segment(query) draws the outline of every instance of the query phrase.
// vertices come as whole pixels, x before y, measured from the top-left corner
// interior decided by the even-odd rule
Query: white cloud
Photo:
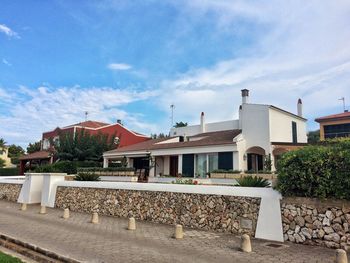
[[[126,126],[131,129],[148,134],[157,130],[155,125],[145,122],[143,114],[132,114],[121,108],[131,103],[145,100],[157,95],[152,91],[143,91],[139,92],[131,89],[115,89],[108,87],[94,87],[90,88],[72,87],[51,88],[45,87],[39,87],[35,89],[30,89],[23,86],[16,93],[11,95],[14,99],[6,102],[1,96],[8,96],[4,89],[0,89],[0,103],[4,102],[4,106],[9,108],[6,112],[0,112],[0,133],[2,137],[6,136],[6,141],[13,143],[18,143],[25,146],[30,142],[40,139],[42,132],[51,130],[58,126],[64,126],[79,122],[84,121],[85,117],[84,112],[89,111],[88,119],[93,120],[111,123],[116,122],[117,119],[121,119]]]
[[[128,70],[132,68],[132,66],[124,63],[109,63],[107,67],[112,70]]]
[[[2,60],[3,64],[7,65],[8,66],[12,66],[12,64],[5,59],[3,58]]]
[[[9,37],[19,38],[21,37],[17,34],[19,33],[17,33],[10,28],[4,24],[0,24],[0,32],[1,32],[8,36]]]

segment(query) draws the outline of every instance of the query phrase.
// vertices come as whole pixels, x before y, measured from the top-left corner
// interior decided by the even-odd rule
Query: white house
[[[271,158],[273,171],[275,168],[276,160],[284,152],[301,147],[307,143],[306,119],[302,117],[302,103],[299,98],[297,106],[298,115],[270,105],[249,103],[249,90],[243,89],[242,94],[242,103],[239,107],[239,119],[212,123],[206,123],[204,113],[201,113],[199,125],[195,125],[170,129],[170,138],[155,139],[124,147],[104,153],[104,167],[108,166],[109,161],[126,157],[129,166],[139,170],[150,167],[149,176],[159,176],[166,175],[175,176],[181,173],[183,177],[206,177],[211,171],[219,169],[230,170],[253,170],[258,171],[264,169],[264,163],[267,158]]]

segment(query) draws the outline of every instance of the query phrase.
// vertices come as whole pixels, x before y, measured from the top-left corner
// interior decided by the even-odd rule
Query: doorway
[[[178,173],[178,156],[170,156],[170,176],[177,177]]]

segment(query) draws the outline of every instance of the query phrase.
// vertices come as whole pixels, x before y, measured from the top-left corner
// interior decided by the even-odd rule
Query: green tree
[[[312,131],[308,132],[307,136],[308,138],[308,143],[311,144],[317,144],[320,140],[320,130],[315,130],[317,131]]]
[[[39,142],[29,143],[29,145],[27,147],[27,152],[28,154],[36,152],[41,150],[41,141],[37,141]]]
[[[25,153],[24,149],[20,146],[18,146],[14,144],[13,144],[8,147],[8,157],[11,158],[11,163],[14,164],[18,164],[19,162],[18,158],[24,154]]]
[[[156,134],[151,134],[151,138],[153,139],[164,138],[166,138],[170,136],[168,134],[160,133],[158,135]]]
[[[4,150],[2,150],[6,147],[6,143],[4,139],[2,138],[0,138],[0,154],[2,154]]]
[[[181,121],[182,122],[175,122],[177,123],[173,126],[176,128],[189,126],[188,125],[187,121],[186,123],[185,123]]]
[[[5,165],[5,160],[4,160],[0,158],[0,168],[4,167]]]

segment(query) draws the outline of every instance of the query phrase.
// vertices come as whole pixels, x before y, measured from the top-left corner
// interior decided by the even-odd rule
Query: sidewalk
[[[71,212],[71,218],[66,220],[61,218],[62,211],[57,209],[48,209],[47,214],[43,215],[38,214],[39,206],[28,206],[27,211],[19,211],[19,204],[4,201],[0,201],[0,233],[54,252],[58,254],[84,262],[204,262],[238,262],[330,262],[334,261],[335,251],[327,248],[284,243],[282,247],[276,248],[265,246],[271,242],[259,240],[253,240],[252,244],[253,248],[253,253],[243,253],[238,250],[240,239],[234,235],[185,229],[186,233],[184,240],[176,240],[171,237],[174,230],[173,226],[164,225],[145,222],[137,222],[137,231],[126,231],[127,219],[111,217],[100,217],[100,224],[96,225],[89,223],[90,215]]]

